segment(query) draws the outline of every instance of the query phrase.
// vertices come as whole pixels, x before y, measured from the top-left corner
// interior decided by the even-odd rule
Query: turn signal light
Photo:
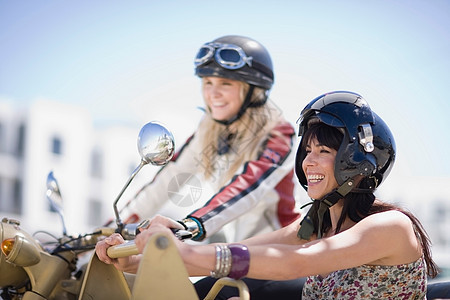
[[[36,244],[32,241],[29,241],[25,236],[17,235],[13,238],[4,240],[1,245],[2,249],[2,252],[6,255],[5,260],[15,265],[23,267],[31,266],[37,264],[41,260],[40,254],[40,250]]]
[[[12,250],[14,246],[15,242],[15,239],[13,238],[8,238],[10,239],[5,239],[1,244],[1,250],[5,256],[8,256]]]

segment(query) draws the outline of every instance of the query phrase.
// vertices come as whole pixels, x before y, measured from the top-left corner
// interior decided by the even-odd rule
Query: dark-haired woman
[[[373,112],[366,101],[359,94],[348,92],[333,92],[320,96],[309,103],[301,113],[300,132],[302,139],[296,156],[296,173],[299,181],[313,200],[312,207],[300,224],[296,222],[277,231],[257,236],[238,243],[195,246],[175,241],[189,273],[193,275],[208,275],[222,277],[284,280],[307,276],[302,293],[302,299],[425,299],[427,276],[433,277],[439,272],[431,256],[429,240],[419,221],[409,212],[375,198],[374,191],[387,177],[394,163],[396,151],[394,139],[388,127],[380,117]],[[156,224],[143,232],[135,241],[141,252],[149,236],[168,229]],[[121,259],[116,263],[124,270],[135,271],[140,260],[134,257]],[[103,244],[96,250],[100,258],[106,258],[105,249],[107,245]],[[120,236],[112,236],[107,243],[114,244],[122,242]]]

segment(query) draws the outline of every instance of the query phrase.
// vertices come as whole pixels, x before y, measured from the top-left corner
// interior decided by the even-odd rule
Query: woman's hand
[[[140,256],[131,256],[118,258],[114,259],[109,257],[107,254],[107,249],[112,246],[119,245],[125,243],[123,238],[119,233],[115,233],[96,244],[96,253],[99,259],[100,260],[107,264],[112,264],[119,270],[125,272],[136,273],[137,271],[140,260]],[[173,237],[174,241],[178,242],[172,232],[169,228],[184,229],[184,227],[179,223],[169,218],[159,215],[157,215],[150,220],[150,226],[146,229],[141,227],[141,233],[137,235],[135,242],[140,254],[142,253],[149,239],[154,233],[165,232],[169,233],[169,236]]]
[[[117,245],[123,244],[125,242],[122,236],[117,233],[115,233],[101,241],[96,244],[96,253],[99,259],[100,260],[107,264],[113,264],[119,271],[125,272],[136,273],[140,260],[139,256],[131,256],[113,259],[107,255],[107,249],[112,246]]]
[[[178,242],[178,240],[174,235],[170,229],[166,226],[158,222],[154,222],[152,221],[150,225],[147,229],[141,230],[141,233],[137,235],[135,239],[135,243],[139,251],[139,253],[143,253],[143,251],[150,237],[158,233],[167,233],[174,241]],[[166,218],[167,219],[173,221],[173,220]]]
[[[149,238],[154,234],[158,233],[163,232],[169,233],[169,235],[174,237],[174,235],[170,229],[177,229],[184,230],[184,228],[181,224],[174,220],[164,216],[160,215],[155,215],[149,222],[149,226],[146,228],[140,228],[141,232],[136,236],[135,241],[137,248],[138,246],[139,253],[142,253],[147,243]],[[178,240],[175,237],[174,240]]]
[[[151,226],[157,224],[164,226],[168,228],[180,229],[183,230],[184,228],[180,223],[170,218],[160,215],[155,215],[150,221],[149,226]]]

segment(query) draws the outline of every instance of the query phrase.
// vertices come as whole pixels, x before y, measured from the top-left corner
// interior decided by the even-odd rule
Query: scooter
[[[198,299],[185,267],[175,245],[169,236],[163,234],[152,236],[145,248],[137,276],[130,281],[127,275],[119,271],[113,266],[101,262],[93,251],[98,240],[115,232],[120,233],[128,243],[110,248],[108,254],[112,257],[120,257],[139,253],[133,241],[142,228],[148,227],[147,220],[137,224],[122,224],[117,206],[118,201],[137,173],[147,164],[158,166],[166,165],[174,153],[174,141],[172,133],[162,125],[156,122],[150,122],[143,126],[138,137],[138,146],[141,162],[131,175],[114,202],[113,207],[116,218],[116,228],[104,227],[83,235],[75,236],[67,235],[62,208],[62,197],[57,181],[52,171],[47,178],[47,197],[53,209],[60,215],[64,233],[52,243],[44,243],[20,228],[20,221],[4,217],[0,224],[0,239],[1,243],[0,264],[0,295],[2,299],[44,300],[49,299],[61,300],[116,299]],[[223,278],[214,285],[205,299],[213,299],[224,285],[238,287],[242,299],[249,299],[249,293],[244,281]],[[173,231],[179,239],[190,238],[190,233],[186,231]],[[89,253],[91,256],[88,264],[78,265],[80,257]]]

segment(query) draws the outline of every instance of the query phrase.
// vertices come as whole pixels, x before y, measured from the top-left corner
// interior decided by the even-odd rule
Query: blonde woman
[[[270,232],[288,225],[298,218],[299,214],[295,206],[293,172],[295,154],[292,150],[295,130],[283,117],[279,109],[267,99],[274,80],[271,57],[265,47],[251,38],[233,35],[218,38],[201,46],[195,59],[195,72],[200,78],[205,107],[205,113],[196,131],[178,151],[171,162],[162,169],[152,181],[141,189],[134,199],[129,202],[122,215],[128,216],[129,223],[144,219],[150,219],[151,224],[162,224],[168,227],[191,231],[193,241],[215,241],[230,242],[242,240],[261,233]],[[199,294],[209,290],[211,284],[207,279],[199,284]],[[259,290],[264,281],[247,282],[251,289],[254,284]],[[301,296],[295,283],[295,298]]]

